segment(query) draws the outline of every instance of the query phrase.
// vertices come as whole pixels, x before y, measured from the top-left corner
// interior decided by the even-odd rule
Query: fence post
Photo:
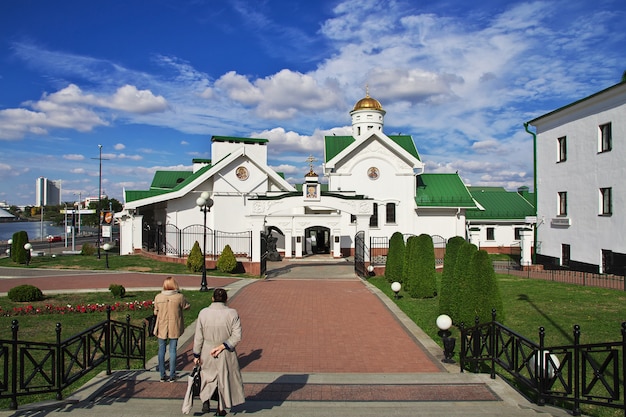
[[[539,329],[539,351],[535,354],[538,356],[535,360],[535,378],[537,378],[537,385],[539,397],[538,398],[537,404],[541,406],[545,405],[544,391],[545,383],[545,377],[544,373],[545,365],[545,354],[544,349],[545,333],[545,329],[542,325]],[[537,362],[539,366],[537,368]]]
[[[57,363],[56,372],[57,373],[56,378],[57,389],[56,400],[62,400],[63,378],[64,368],[62,351],[61,346],[61,337],[62,325],[59,321],[56,324],[56,359]]]
[[[496,340],[497,340],[495,335],[496,329],[496,311],[495,307],[492,311],[492,317],[490,337],[490,343],[489,341],[490,347],[489,352],[491,359],[491,376],[490,374],[491,379],[496,379],[495,364],[495,358],[497,353]]]
[[[131,347],[130,349],[131,340],[131,336],[130,331],[131,333],[130,322],[131,318],[129,314],[127,314],[126,317],[126,326],[125,337],[126,341],[125,345],[126,367],[126,369],[130,369],[130,355]]]
[[[574,334],[574,407],[572,411],[572,415],[577,416],[581,416],[580,401],[580,356],[581,354],[579,345],[580,343],[580,326],[576,324],[574,327],[573,336]]]
[[[12,332],[12,352],[11,362],[12,360],[11,369],[11,392],[10,409],[17,410],[17,363],[18,359],[17,350],[18,333],[19,329],[19,324],[18,320],[14,319],[11,326]]]
[[[107,364],[106,368],[106,375],[112,375],[111,366],[111,306],[107,305],[106,311],[107,313],[107,318],[105,326],[105,351]]]

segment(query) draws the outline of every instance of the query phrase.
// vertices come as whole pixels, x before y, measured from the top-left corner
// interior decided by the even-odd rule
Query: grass
[[[504,325],[534,342],[539,344],[539,327],[545,327],[545,346],[569,345],[573,343],[573,326],[577,324],[581,329],[581,344],[621,341],[621,323],[626,321],[626,293],[620,291],[558,283],[549,281],[536,280],[499,274],[497,276],[500,290],[505,303],[506,320]],[[401,290],[399,299],[395,301],[399,308],[441,346],[441,339],[437,332],[436,319],[439,314],[437,299],[412,299]],[[623,416],[623,412],[602,407],[583,406],[583,414],[601,417]],[[384,277],[373,277],[368,280],[393,300],[393,294],[388,283]],[[459,338],[459,330],[452,327],[453,337]],[[458,363],[458,346],[457,346],[455,359]]]

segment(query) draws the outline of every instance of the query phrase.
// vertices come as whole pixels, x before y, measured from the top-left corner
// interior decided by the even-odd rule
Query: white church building
[[[329,257],[338,258],[358,255],[369,266],[371,242],[376,239],[389,239],[394,232],[417,235],[424,233],[446,240],[455,236],[467,237],[466,211],[480,208],[458,174],[426,173],[412,137],[408,135],[388,135],[384,133],[384,111],[380,102],[368,95],[358,101],[350,113],[352,120],[352,136],[325,136],[323,179],[313,170],[314,158],[309,158],[310,168],[303,170],[303,181],[299,184],[289,184],[282,174],[268,166],[267,155],[268,139],[215,136],[211,138],[211,160],[193,160],[193,169],[188,171],[160,171],[155,174],[150,189],[138,191],[125,190],[124,210],[116,215],[120,225],[120,253],[124,255],[143,250],[155,250],[164,255],[184,259],[196,241],[214,260],[228,243],[238,257],[247,261],[242,263],[248,274],[263,274],[264,236],[271,235],[281,256],[285,258],[299,258],[314,254],[325,254]],[[205,213],[196,203],[202,192],[207,193],[213,204]]]

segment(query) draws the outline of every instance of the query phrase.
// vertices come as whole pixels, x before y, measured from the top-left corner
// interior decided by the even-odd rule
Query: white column
[[[341,231],[338,229],[334,230],[333,229],[332,237],[333,241],[332,245],[333,257],[337,258],[341,257]]]
[[[251,219],[252,247],[252,262],[261,262],[261,232],[264,231],[264,218],[262,217]]]
[[[528,266],[532,264],[532,251],[533,233],[532,229],[526,228],[520,231],[520,235],[521,243],[520,241],[521,251],[521,260],[520,262],[521,266]]]
[[[304,236],[303,231],[299,230],[301,231],[296,230],[295,237],[295,258],[302,258],[303,256]]]
[[[291,231],[292,230],[289,230],[285,231],[285,252],[284,257],[287,258],[292,258],[293,244],[293,237]]]

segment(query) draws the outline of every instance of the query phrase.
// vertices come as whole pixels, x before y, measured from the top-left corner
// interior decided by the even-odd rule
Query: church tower
[[[352,120],[352,136],[356,139],[364,135],[368,136],[372,133],[377,132],[381,132],[384,124],[384,119],[385,111],[379,101],[369,96],[369,91],[366,89],[366,97],[358,101],[350,113]]]

